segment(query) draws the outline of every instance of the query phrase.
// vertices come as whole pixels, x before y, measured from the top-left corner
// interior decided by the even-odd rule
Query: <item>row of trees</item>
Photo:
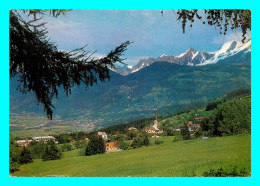
[[[92,135],[90,138],[90,140],[86,147],[84,155],[87,156],[88,156],[105,153],[106,151],[105,142],[101,136],[96,135]],[[122,140],[117,143],[119,144],[121,149],[126,150],[128,150],[130,147],[135,149],[136,148],[150,145],[150,141],[148,135],[143,136],[145,137],[138,136],[134,138],[131,145],[125,141]]]
[[[251,133],[251,96],[243,96],[245,97],[236,98],[226,102],[217,105],[217,107],[214,111],[212,115],[202,120],[201,125],[203,131],[206,131],[208,136],[220,136],[237,134],[244,133]]]
[[[20,147],[15,143],[14,139],[10,139],[9,163],[9,169],[10,173],[14,172],[18,170],[20,165],[25,164],[32,163],[34,159],[42,159],[43,161],[54,160],[60,159],[62,155],[61,151],[56,146],[54,141],[50,141],[47,143],[42,142],[44,141],[37,142],[33,142],[27,147]]]
[[[173,141],[186,140],[201,137],[202,135],[213,136],[220,136],[244,133],[251,133],[251,95],[247,96],[239,97],[228,101],[219,103],[210,116],[204,118],[201,122],[201,130],[196,131],[194,135],[191,135],[187,124],[182,125],[180,132],[165,131],[166,134],[175,136]],[[105,153],[105,142],[101,136],[99,136],[95,133],[91,133],[90,140],[88,144],[85,140],[79,140],[74,143],[74,146],[68,143],[64,143],[59,150],[53,141],[49,141],[46,145],[44,142],[34,142],[30,143],[29,147],[18,147],[15,143],[14,138],[10,137],[10,172],[17,170],[20,164],[31,163],[35,159],[42,159],[45,161],[49,160],[60,159],[62,155],[60,151],[68,151],[74,148],[85,148],[84,155],[88,156]],[[136,148],[149,145],[150,143],[149,136],[143,131],[127,131],[125,135],[118,131],[116,131],[114,136],[109,136],[118,142],[122,149],[126,150],[130,148]],[[81,133],[73,133],[75,138],[80,139],[86,135],[90,135],[83,132]],[[69,134],[61,134],[60,137],[64,137],[65,140]],[[129,140],[133,140],[130,145]]]
[[[133,143],[132,141],[131,147],[135,149],[136,148],[143,147],[141,146],[146,146],[150,145],[150,141],[148,135],[146,135],[142,138],[143,137],[138,137],[134,138]]]
[[[87,137],[90,137],[91,135],[91,133],[88,133],[83,131],[79,131],[79,132],[66,133],[56,134],[54,136],[56,140],[56,142],[57,140],[59,144],[69,143],[70,142],[69,138],[73,138],[75,141],[84,140],[86,136]]]

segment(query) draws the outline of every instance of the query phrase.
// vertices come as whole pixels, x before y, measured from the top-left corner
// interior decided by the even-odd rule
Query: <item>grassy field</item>
[[[114,153],[97,155],[88,157],[78,156],[79,150],[74,150],[69,152],[65,152],[63,157],[61,160],[57,160],[44,162],[40,160],[35,160],[33,163],[21,166],[19,171],[15,172],[12,176],[22,176],[26,177],[33,176],[71,176],[80,177],[84,176],[95,177],[108,177],[112,176],[121,177],[128,177],[126,176],[137,177],[141,176],[150,177],[159,176],[168,177],[201,176],[204,171],[208,171],[212,168],[216,169],[221,167],[225,170],[231,170],[234,166],[238,166],[238,170],[245,168],[249,175],[251,174],[251,135],[236,135],[238,136],[221,137],[206,139],[200,139],[176,142],[172,142],[173,137],[166,137],[159,139],[165,143],[158,145],[151,144],[151,146]]]

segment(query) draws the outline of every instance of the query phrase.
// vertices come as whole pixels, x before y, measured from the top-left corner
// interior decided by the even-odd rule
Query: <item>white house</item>
[[[109,139],[108,138],[106,133],[104,132],[98,132],[98,136],[99,135],[105,140]]]
[[[32,140],[35,141],[39,141],[37,142],[42,141],[46,142],[50,140],[56,141],[54,140],[56,139],[52,136],[40,136],[38,137],[33,137]]]
[[[131,127],[127,130],[130,131],[138,131],[135,127]]]
[[[16,141],[17,145],[21,146],[24,147],[22,146],[28,147],[28,145],[31,144],[29,143],[33,141],[31,140],[26,140],[28,139],[24,140],[18,140]]]
[[[19,146],[23,146],[27,147],[30,143],[34,141],[35,142],[43,141],[46,142],[50,140],[56,141],[54,140],[56,139],[52,136],[40,136],[38,137],[33,137],[32,140],[27,140],[29,139],[23,140],[17,140],[16,142]]]

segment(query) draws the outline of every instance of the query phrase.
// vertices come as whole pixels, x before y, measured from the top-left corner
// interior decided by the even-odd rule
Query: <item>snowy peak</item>
[[[192,48],[189,48],[186,52],[186,54],[192,53],[192,54],[197,52],[198,51]]]
[[[159,57],[167,57],[167,55],[163,54]]]
[[[134,67],[130,65],[126,66],[130,69],[132,69]]]
[[[221,48],[215,52],[212,52],[212,54],[214,54],[212,58],[206,60],[199,64],[197,65],[204,65],[217,63],[217,62],[226,58],[234,55],[240,52],[246,52],[244,53],[251,52],[251,40],[249,40],[245,43],[244,43],[236,41],[231,41],[224,44],[223,44]]]
[[[251,40],[249,40],[245,43],[244,43],[237,41],[230,41],[222,45],[218,51],[212,52],[202,51],[198,51],[192,48],[189,48],[188,50],[181,54],[176,56],[163,54],[157,58],[148,58],[142,59],[134,66],[130,66],[126,69],[117,72],[121,74],[122,75],[127,75],[138,71],[151,65],[152,63],[157,62],[162,62],[160,61],[167,62],[182,65],[194,66],[198,66],[212,64],[216,63],[228,57],[230,57],[241,52],[248,53],[246,52],[251,52]]]
[[[251,40],[249,40],[245,43],[244,43],[236,41],[231,41],[224,44],[222,46],[219,50],[214,53],[231,53],[244,50],[245,49],[250,49],[251,52]]]
[[[229,52],[235,49],[238,44],[238,42],[236,41],[232,41],[228,42],[222,45],[222,47],[218,50],[223,53]]]

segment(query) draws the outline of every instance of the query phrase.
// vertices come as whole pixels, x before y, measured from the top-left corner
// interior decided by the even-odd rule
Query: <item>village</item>
[[[154,121],[150,125],[145,127],[141,130],[134,127],[133,126],[128,128],[127,131],[129,134],[134,135],[129,139],[132,140],[137,136],[138,136],[138,133],[149,136],[149,138],[155,138],[155,140],[163,136],[164,129],[158,125],[157,112],[156,112],[154,117]],[[118,143],[119,138],[117,137],[120,135],[124,137],[127,138],[127,134],[109,134],[103,131],[98,131],[96,134],[101,137],[104,140],[106,153],[118,152],[123,150],[120,143]],[[64,142],[59,142],[59,140],[55,139],[55,137],[51,135],[48,136],[36,136],[29,139],[18,140],[17,139],[16,144],[21,147],[28,147],[30,143],[35,142],[43,141],[44,143],[48,143],[48,141],[54,141],[56,145]],[[195,125],[192,121],[188,121],[186,124],[188,128],[189,133],[192,135],[196,133],[197,131],[201,129],[200,122],[203,117],[196,117],[195,116],[194,121],[198,122]],[[171,127],[171,126],[166,128],[166,130],[173,132],[180,132],[182,128],[178,127]],[[71,143],[75,143],[77,140],[72,137],[68,137],[68,142]],[[82,138],[82,140],[86,141],[86,143],[88,143],[90,139],[85,134]]]

